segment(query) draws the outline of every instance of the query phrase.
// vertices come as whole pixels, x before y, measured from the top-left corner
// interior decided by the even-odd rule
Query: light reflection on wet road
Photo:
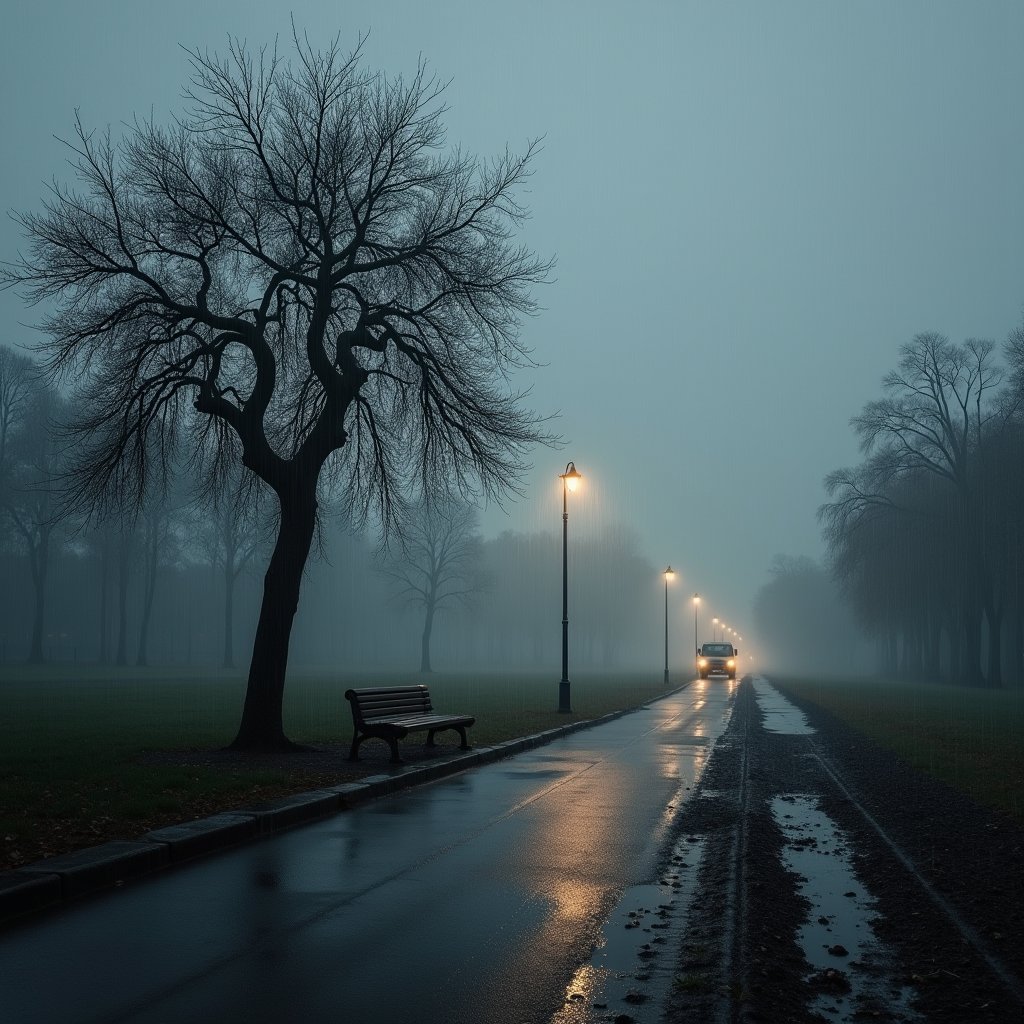
[[[734,684],[697,680],[682,692],[605,725],[572,734],[544,747],[367,805],[157,877],[17,929],[0,939],[4,1021],[304,1021],[471,1022],[546,1022],[561,1008],[575,972],[588,961],[605,921],[625,887],[651,881],[668,826],[727,722]]]

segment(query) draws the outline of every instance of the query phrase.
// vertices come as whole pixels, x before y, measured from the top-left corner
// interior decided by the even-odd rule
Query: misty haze
[[[155,7],[48,0],[6,13],[2,38],[0,332],[0,968],[5,1021],[353,1021],[573,1024],[706,1020],[972,1022],[1024,1020],[1024,229],[1024,7],[1012,1],[571,5],[383,2],[364,11],[304,0],[293,11],[229,2]]]

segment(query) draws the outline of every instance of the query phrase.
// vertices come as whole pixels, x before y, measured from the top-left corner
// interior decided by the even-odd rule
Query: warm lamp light
[[[575,491],[582,476],[577,470],[574,464],[571,460],[567,465],[564,474],[558,474],[563,483],[563,496],[562,595],[562,675],[559,685],[559,712],[571,713],[570,684],[568,677],[568,580],[567,535],[568,514],[567,507],[567,493]]]

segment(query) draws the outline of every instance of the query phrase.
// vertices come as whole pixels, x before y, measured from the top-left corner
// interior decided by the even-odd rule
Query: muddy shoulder
[[[865,811],[913,865],[913,869],[1002,962],[1018,972],[1024,961],[1024,831],[1010,820],[918,772],[827,713],[782,691],[803,713],[814,732],[808,736],[769,732],[749,679],[740,686],[729,729],[716,746],[694,798],[685,807],[676,825],[680,834],[705,837],[706,851],[666,1019],[675,1024],[715,1019],[729,1003],[733,1018],[749,1022],[818,1022],[838,1019],[947,1022],[1002,1022],[1021,1019],[1021,1007],[1008,992],[866,818]],[[816,906],[793,852],[812,845],[847,864],[866,900],[853,900],[853,892],[837,893],[827,915]],[[841,930],[844,896],[871,932],[873,953],[855,949],[852,958],[838,940],[812,964],[807,954],[808,933],[819,916],[824,935]],[[784,800],[815,807],[834,824],[837,841],[830,848],[785,829]],[[835,771],[846,792],[824,771],[816,753]]]

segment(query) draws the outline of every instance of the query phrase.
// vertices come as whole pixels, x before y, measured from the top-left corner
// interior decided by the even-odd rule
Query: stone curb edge
[[[642,705],[469,751],[435,763],[415,766],[353,782],[302,793],[154,830],[133,841],[118,840],[46,859],[0,874],[0,928],[40,911],[56,909],[83,896],[122,885],[136,878],[337,813],[377,798],[523,752],[580,730],[602,725],[681,691],[688,683],[668,691]]]

